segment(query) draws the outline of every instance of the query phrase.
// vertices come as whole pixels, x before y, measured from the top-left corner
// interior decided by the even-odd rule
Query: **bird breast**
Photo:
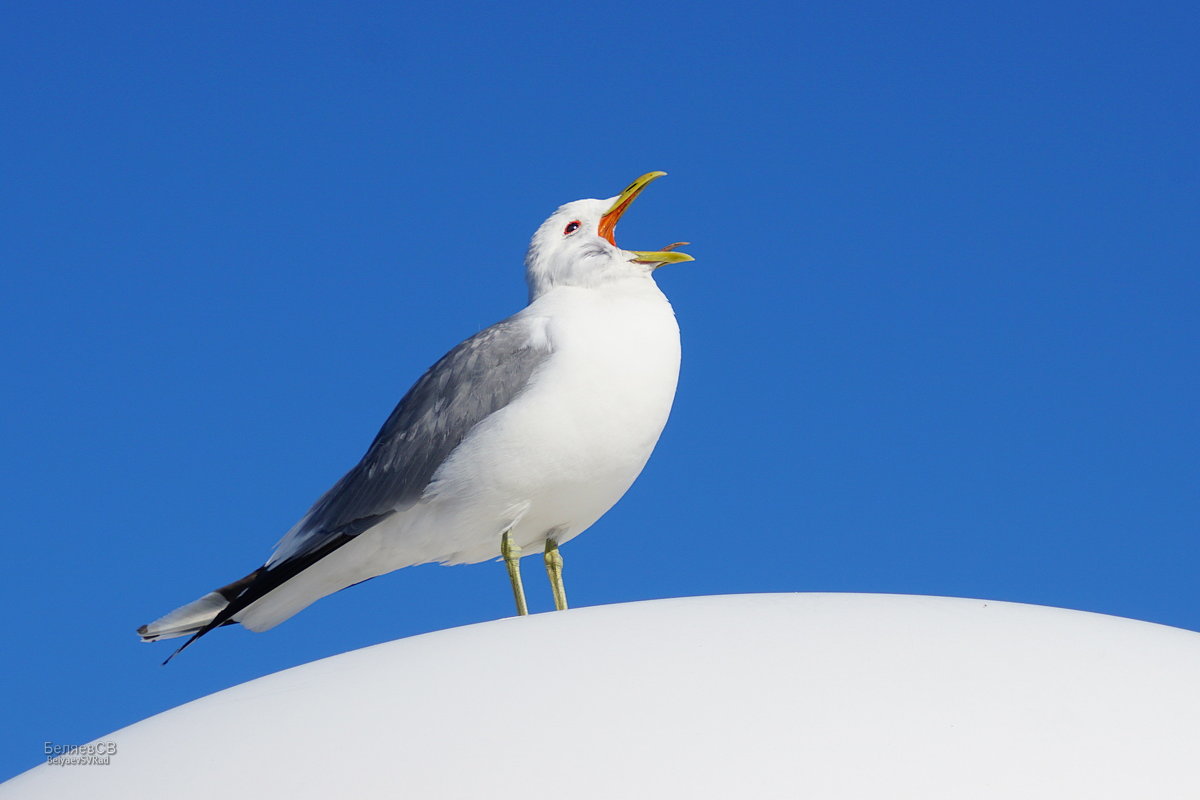
[[[521,314],[530,327],[531,338],[551,352],[519,397],[476,427],[440,470],[430,491],[435,503],[455,519],[451,529],[488,537],[459,551],[453,561],[479,560],[495,555],[497,530],[512,524],[515,541],[522,546],[541,543],[552,528],[562,543],[592,524],[625,493],[644,466],[666,422],[675,393],[680,360],[679,332],[672,308],[649,276],[603,287],[559,287],[540,297]],[[475,519],[462,519],[457,512],[470,513]]]

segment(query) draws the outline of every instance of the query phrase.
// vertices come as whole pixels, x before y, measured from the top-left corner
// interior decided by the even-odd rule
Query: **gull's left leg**
[[[544,559],[552,590],[556,610],[563,610],[568,608],[562,574],[563,570],[563,559],[560,553],[556,542],[548,537],[545,544]]]
[[[522,547],[511,543],[511,529],[502,534],[501,553],[504,559],[512,587],[518,615],[527,615],[528,611],[520,574],[519,562],[521,555]]]

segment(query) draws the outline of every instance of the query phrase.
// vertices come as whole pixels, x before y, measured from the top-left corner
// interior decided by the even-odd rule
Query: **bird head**
[[[526,256],[526,271],[531,300],[555,286],[594,286],[631,277],[645,277],[662,265],[694,260],[691,256],[673,250],[686,242],[673,243],[657,251],[622,250],[615,244],[615,226],[626,209],[648,184],[667,173],[651,172],[638,178],[617,196],[605,200],[585,199],[563,205],[535,231]]]

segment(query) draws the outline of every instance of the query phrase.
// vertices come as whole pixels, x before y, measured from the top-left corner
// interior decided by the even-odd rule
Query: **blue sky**
[[[520,309],[525,299],[521,260],[531,231],[561,202],[613,195],[643,171],[668,170],[621,221],[620,243],[645,250],[682,238],[698,260],[657,273],[680,318],[685,356],[674,414],[642,478],[610,514],[564,549],[570,600],[580,605],[724,592],[837,591],[955,595],[1057,605],[1200,629],[1199,349],[1200,177],[1195,4],[607,4],[123,3],[119,7],[43,2],[0,11],[0,64],[6,123],[0,127],[3,394],[0,409],[8,555],[0,592],[7,615],[0,778],[38,763],[44,741],[77,744],[204,694],[289,666],[373,643],[511,614],[503,566],[409,568],[328,598],[266,635],[225,628],[162,668],[169,646],[138,644],[134,627],[254,568],[315,498],[357,460],[387,413],[420,372],[460,339]],[[524,562],[532,608],[552,607],[539,563]]]

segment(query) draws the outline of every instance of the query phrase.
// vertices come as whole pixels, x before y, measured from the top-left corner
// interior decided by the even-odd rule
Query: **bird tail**
[[[197,600],[176,609],[154,621],[138,628],[137,632],[143,641],[148,642],[178,637],[194,633],[213,620],[219,612],[227,606],[229,601],[218,592],[214,591],[207,594]]]
[[[271,565],[261,567],[244,577],[168,614],[137,630],[143,641],[191,636],[165,660],[164,665],[199,638],[215,628],[243,621],[241,616],[263,599],[356,537],[361,532],[394,512],[390,512],[361,519],[336,531],[317,548]],[[342,588],[348,584],[318,580],[313,592],[296,590],[258,614],[257,618],[244,620],[244,625],[255,632],[267,630],[318,599]]]
[[[214,620],[244,588],[256,578],[262,570],[261,568],[235,582],[208,593],[196,600],[172,611],[156,620],[138,628],[137,632],[143,642],[149,642],[195,634],[211,624]],[[232,624],[234,620],[230,619],[220,624]]]

